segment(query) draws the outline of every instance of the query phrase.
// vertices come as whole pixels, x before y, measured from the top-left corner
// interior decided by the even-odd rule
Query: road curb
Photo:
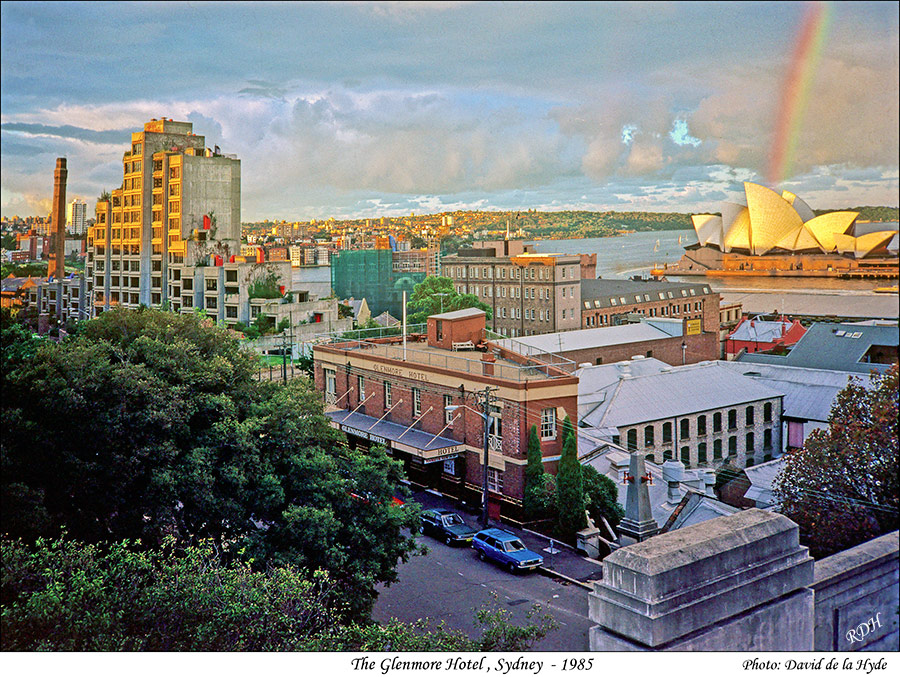
[[[537,568],[537,569],[540,574],[544,576],[561,580],[573,584],[578,585],[590,591],[594,590],[593,585],[572,578],[551,569],[541,566]]]

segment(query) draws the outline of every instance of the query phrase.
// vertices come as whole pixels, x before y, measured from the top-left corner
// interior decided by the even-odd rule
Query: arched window
[[[654,427],[651,425],[645,427],[644,432],[644,446],[649,447],[654,446]]]

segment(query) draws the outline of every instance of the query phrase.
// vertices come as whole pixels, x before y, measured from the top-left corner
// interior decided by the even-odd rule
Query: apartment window
[[[732,409],[728,411],[728,426],[729,430],[733,430],[737,428],[736,417],[736,410]]]
[[[673,457],[672,451],[670,450],[665,450],[663,453],[663,460],[671,460]]]
[[[730,456],[736,455],[737,451],[737,436],[730,436],[728,439],[728,452]]]
[[[237,306],[226,306],[226,318],[236,319],[238,315],[237,314]]]
[[[702,436],[707,434],[707,420],[705,414],[698,417],[697,423],[697,427],[698,435]]]
[[[681,461],[686,467],[690,465],[690,448],[686,446],[681,447],[680,453]]]
[[[722,455],[722,443],[721,439],[715,439],[713,445],[713,459],[721,459]]]
[[[699,443],[698,448],[698,463],[707,463],[707,443]]]
[[[413,416],[418,417],[421,413],[421,390],[418,388],[412,388],[411,390],[413,409]]]
[[[654,446],[654,426],[646,426],[644,430],[644,446],[649,447]]]
[[[502,494],[503,490],[503,479],[501,470],[488,467],[488,490],[495,493]]]
[[[358,401],[361,402],[365,399],[365,381],[364,376],[358,374],[357,379]]]
[[[745,467],[749,467],[748,468],[753,466],[755,462],[753,457],[749,456],[746,459]]]
[[[720,432],[722,427],[722,415],[719,411],[713,414],[713,432]]]
[[[217,307],[217,298],[215,297],[206,297],[206,308],[209,309],[216,309]]]
[[[664,422],[662,429],[662,440],[663,444],[672,442],[672,422]]]
[[[541,435],[542,439],[552,439],[556,437],[556,413],[555,408],[546,408],[542,410],[541,417]]]
[[[764,449],[771,449],[772,445],[772,429],[765,429],[763,435],[764,433],[764,438],[763,443]]]
[[[754,424],[754,406],[748,406],[745,411],[745,417],[746,425],[750,426]]]
[[[764,422],[772,422],[772,403],[766,402],[763,409],[763,418]]]
[[[225,273],[225,278],[227,282],[237,282],[237,270],[227,270]]]
[[[331,369],[324,369],[325,383],[325,393],[332,396],[336,395],[336,374],[335,370]]]
[[[755,449],[755,441],[753,432],[748,432],[746,435],[746,453],[749,455],[754,453]]]
[[[626,439],[627,443],[626,448],[630,451],[635,451],[637,448],[637,429],[631,429],[627,431]]]
[[[687,419],[682,419],[680,422],[680,437],[682,440],[690,438],[690,421]]]
[[[386,380],[383,385],[384,402],[384,406],[385,410],[389,409],[393,406],[392,395],[392,384]]]
[[[448,409],[446,408],[452,405],[452,395],[443,395],[444,413],[444,419],[445,425],[449,425],[452,421],[455,412],[446,410]]]
[[[193,286],[192,284],[193,282],[192,278],[188,277],[185,277],[183,281],[183,288],[186,290],[192,290]]]

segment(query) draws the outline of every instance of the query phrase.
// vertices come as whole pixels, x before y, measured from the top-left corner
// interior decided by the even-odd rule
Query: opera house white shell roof
[[[898,232],[894,230],[874,232],[857,237],[850,234],[859,213],[847,211],[834,212],[817,216],[807,204],[791,192],[785,190],[781,195],[761,185],[744,182],[746,205],[727,202],[722,204],[722,216],[704,214],[691,216],[700,246],[711,246],[726,252],[737,251],[754,255],[761,255],[771,252],[813,252],[846,254],[861,258],[885,247]]]

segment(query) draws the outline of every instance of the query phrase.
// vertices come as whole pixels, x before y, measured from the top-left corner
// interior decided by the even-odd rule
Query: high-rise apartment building
[[[67,204],[67,230],[70,235],[79,236],[85,235],[87,225],[87,204],[79,198],[76,198]]]
[[[488,321],[493,331],[506,337],[515,337],[579,329],[581,325],[581,277],[592,278],[596,270],[596,255],[537,254],[532,251],[532,247],[519,241],[479,242],[472,248],[461,248],[457,254],[444,256],[441,261],[441,274],[452,279],[455,288],[459,294],[473,294],[492,308],[493,318]]]
[[[240,159],[205,148],[205,137],[193,134],[192,123],[163,118],[145,123],[143,130],[132,134],[131,145],[123,157],[123,185],[97,203],[95,224],[88,233],[86,273],[94,313],[116,306],[135,307],[140,305],[169,308],[176,311],[202,308],[219,321],[230,324],[252,321],[251,294],[271,296],[290,284],[290,263],[262,263],[240,256],[241,221],[240,217],[241,183]]]

